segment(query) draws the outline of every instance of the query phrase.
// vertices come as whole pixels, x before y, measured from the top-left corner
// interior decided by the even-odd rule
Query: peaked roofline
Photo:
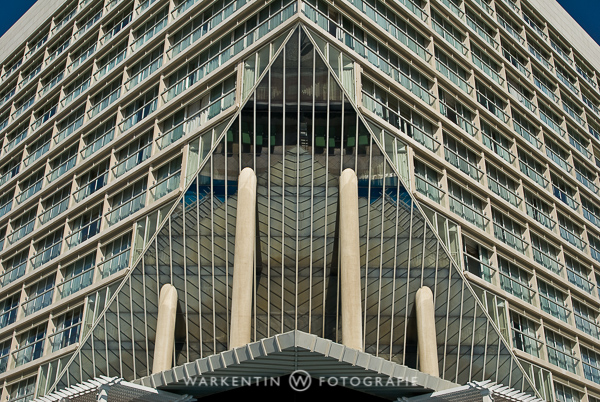
[[[206,395],[242,386],[213,387],[205,379],[248,376],[255,377],[278,377],[288,375],[297,370],[305,370],[314,378],[356,377],[363,380],[356,387],[346,383],[348,387],[385,398],[425,394],[458,388],[458,384],[423,373],[415,369],[363,352],[345,346],[339,343],[301,331],[293,330],[210,356],[158,373],[133,381],[133,383],[174,392],[178,391],[196,395],[203,390]],[[388,383],[388,385],[376,386],[366,383],[365,378],[369,378],[378,383],[375,379],[380,378],[382,384]],[[190,387],[195,388],[196,392],[191,392]],[[280,359],[285,356],[294,358]]]

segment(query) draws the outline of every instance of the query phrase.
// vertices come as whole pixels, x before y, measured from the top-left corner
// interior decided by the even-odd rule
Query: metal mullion
[[[300,201],[299,194],[300,190],[299,186],[300,178],[300,117],[301,95],[301,82],[302,78],[301,73],[301,39],[302,35],[298,34],[298,64],[297,69],[298,73],[297,88],[297,116],[296,120],[297,124],[296,135],[296,199],[295,234],[295,310],[294,329],[298,330],[298,312],[299,272],[298,258],[299,254],[298,250],[299,246],[299,207]]]
[[[411,199],[411,202],[409,206],[410,210],[410,221],[409,227],[410,229],[409,233],[408,248],[407,271],[407,282],[405,298],[405,315],[404,330],[404,334],[408,333],[409,308],[410,278],[410,268],[412,244],[413,221],[414,215],[414,200]],[[403,350],[406,351],[407,349],[407,339],[405,334],[403,342]],[[406,352],[403,356],[402,364],[406,366]]]
[[[200,358],[203,358],[203,333],[202,329],[203,327],[201,310],[202,308],[202,268],[200,264],[201,242],[200,217],[200,204],[199,199],[196,203],[195,213],[196,215],[197,247],[197,257],[198,283],[198,315],[199,323],[198,327],[199,331],[199,350]],[[196,187],[199,192],[199,184],[197,179],[196,181]],[[212,155],[208,156],[212,162]],[[210,203],[212,204],[212,199]]]
[[[399,213],[400,207],[398,201],[396,204],[395,230],[394,241],[393,271],[392,282],[391,314],[390,325],[390,360],[392,360],[393,349],[394,339],[394,322],[395,312],[396,282],[397,257],[398,247],[398,239]],[[403,185],[399,182],[396,188],[396,200],[400,200],[400,186]],[[405,354],[405,350],[403,354]]]
[[[189,334],[188,303],[187,275],[187,257],[186,230],[187,210],[185,202],[185,195],[181,202],[183,203],[182,214],[182,236],[183,266],[184,288],[184,304],[185,308],[184,310],[185,322],[186,334]],[[186,336],[185,345],[187,356],[187,361],[189,361],[190,352],[189,349],[189,336]],[[196,203],[199,203],[198,196],[197,186],[198,180],[193,184],[196,189]],[[198,271],[198,278],[199,276],[199,269]],[[188,187],[192,189],[192,186]],[[177,362],[176,358],[174,361]],[[189,152],[189,145],[188,150]]]
[[[145,258],[142,257],[140,262],[142,269],[142,276],[143,294],[144,298],[143,302],[144,310],[144,322],[148,323],[147,318],[147,299],[146,288],[147,290],[146,281]],[[148,339],[149,339],[148,332],[148,326],[144,325],[146,353],[146,362],[150,362]],[[150,375],[149,364],[146,364],[146,375]],[[157,214],[158,216],[158,211]],[[158,226],[158,221],[157,224]]]
[[[383,245],[384,233],[384,221],[386,201],[385,196],[385,182],[387,161],[383,155],[383,151],[379,150],[382,152],[384,177],[383,184],[381,213],[380,232],[379,272],[379,288],[378,315],[377,338],[377,346],[376,344],[377,355],[379,355],[379,346],[381,322],[381,300],[383,276],[383,251],[384,243]],[[371,135],[369,135],[371,143],[370,149],[372,154],[373,146],[379,146],[374,143]],[[358,133],[356,133],[357,137],[356,146],[356,152],[357,165],[358,163]],[[365,269],[365,279],[368,274],[368,268]],[[390,350],[390,361],[391,359],[391,348]],[[357,120],[360,121],[357,113]],[[357,132],[358,130],[358,123],[357,125]]]
[[[456,354],[456,360],[457,358],[456,364],[455,379],[458,378],[460,363],[459,365],[460,359],[461,340],[462,332],[462,319],[464,311],[464,306],[465,286],[464,279],[462,282],[460,297],[460,308],[458,332],[458,342]],[[451,259],[450,262],[451,265]]]
[[[267,327],[266,336],[271,337],[271,155],[271,148],[276,144],[271,144],[271,117],[272,101],[271,97],[272,93],[272,81],[273,77],[272,68],[274,61],[274,59],[269,68],[268,91],[268,103],[269,107],[267,109],[268,122],[267,131],[267,142],[268,146],[267,157],[268,162],[267,167],[267,237],[267,282],[266,286],[267,296],[267,300],[266,323]],[[283,43],[282,47],[286,47]],[[279,52],[280,55],[283,52]]]
[[[310,134],[311,138],[311,185],[310,208],[310,231],[309,254],[309,281],[308,304],[308,333],[312,333],[312,299],[313,277],[313,246],[314,240],[313,241],[314,204],[314,167],[315,163],[314,144],[315,116],[316,90],[315,92],[316,84],[315,76],[316,70],[316,58],[320,57],[317,52],[313,44],[313,65],[312,84],[313,88],[312,93],[312,120],[313,124],[311,124],[312,129]]]
[[[211,287],[212,321],[213,349],[213,353],[217,352],[216,351],[216,335],[215,337],[216,329],[215,325],[216,320],[215,307],[215,277],[214,256],[215,252],[214,239],[214,206],[212,201],[211,203]],[[210,177],[213,178],[214,176],[214,159],[211,155],[211,173]],[[211,178],[210,184],[211,188],[211,194],[214,194],[214,182]],[[225,141],[225,154],[227,154],[227,141]],[[227,267],[227,254],[225,257]],[[227,214],[225,212],[225,217]]]
[[[445,324],[445,328],[444,335],[445,335],[444,342],[443,365],[443,372],[442,376],[445,377],[446,365],[446,360],[448,345],[448,328],[449,324],[450,302],[450,297],[451,293],[450,291],[452,283],[452,275],[453,273],[451,260],[449,260],[448,271],[449,271],[448,280],[448,285],[446,293],[447,293],[446,306]],[[426,221],[428,217],[423,216],[424,220]],[[440,246],[438,241],[438,243],[438,249]]]
[[[281,190],[281,300],[280,323],[280,332],[284,333],[285,289],[285,167],[286,121],[286,97],[287,77],[285,77],[285,73],[287,65],[287,54],[288,50],[285,45],[283,51],[284,52],[283,65],[284,76],[283,95],[283,110],[282,114],[283,118],[282,136],[283,140],[282,147],[282,166],[281,173],[282,171]]]
[[[108,347],[108,343],[104,341],[104,352],[106,368],[105,373],[110,374],[108,367],[109,367]],[[108,339],[107,329],[106,324],[106,314],[103,314],[102,320],[103,318],[104,340]],[[64,373],[66,374],[68,379],[69,378],[68,374],[68,370]],[[106,305],[108,301],[109,300],[106,300],[104,309],[106,309]],[[107,297],[108,295],[108,288],[107,290]]]
[[[253,236],[255,239],[253,243],[253,266],[252,268],[253,272],[252,289],[253,297],[252,306],[254,326],[254,340],[257,340],[257,282],[256,278],[257,256],[257,250],[256,243],[257,241],[256,234],[259,229],[256,223],[258,217],[255,215],[255,229]],[[258,75],[257,77],[253,94],[254,98],[253,107],[253,150],[254,148],[253,157],[253,164],[252,168],[256,178],[256,153],[257,149],[256,134],[256,123],[257,119],[256,112],[257,98],[256,89],[260,84]],[[255,190],[255,201],[254,210],[257,211],[258,207],[257,195]],[[270,64],[271,51],[270,44],[266,44],[269,46],[269,59],[268,64]],[[242,164],[242,160],[240,159],[239,171],[241,172]]]
[[[322,334],[324,338],[326,335],[326,306],[327,302],[326,298],[327,290],[327,284],[329,276],[327,270],[327,249],[328,227],[328,192],[329,188],[328,184],[329,168],[329,162],[328,151],[326,151],[325,158],[325,185],[324,220],[324,228],[323,251],[324,258],[323,259],[323,285],[322,308]],[[329,134],[330,98],[330,74],[331,74],[329,69],[327,69],[327,95],[326,132],[326,149],[328,148],[329,142]]]
[[[471,344],[470,362],[469,367],[469,380],[472,381],[473,365],[473,359],[475,344],[475,338],[477,318],[477,311],[479,307],[476,297],[474,301],[473,322],[473,326],[471,336],[472,337]],[[474,296],[471,294],[469,289],[468,288],[470,296]],[[484,316],[485,318],[485,313]]]
[[[133,306],[133,293],[131,279],[129,279],[129,288],[130,294],[129,301],[131,334],[132,354],[132,367],[134,375],[134,378],[137,378],[136,364],[135,351],[135,336],[134,329]],[[80,366],[81,368],[81,363]],[[84,377],[79,377],[82,378]]]
[[[423,277],[425,265],[424,261],[425,261],[426,246],[427,242],[428,230],[429,226],[427,224],[427,219],[426,216],[424,220],[423,233],[423,240],[421,250],[421,267],[420,284],[422,288],[424,286]],[[431,228],[430,230],[432,233],[431,237],[432,235],[435,239],[435,234]],[[450,266],[451,268],[451,263]]]

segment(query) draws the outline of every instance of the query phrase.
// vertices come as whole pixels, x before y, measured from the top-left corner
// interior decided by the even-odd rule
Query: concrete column
[[[345,346],[363,351],[361,301],[360,262],[359,224],[358,203],[358,190],[357,177],[353,169],[345,169],[340,177],[339,184],[339,229],[341,293],[342,315],[342,342]]]
[[[240,174],[238,184],[238,192],[234,260],[233,275],[231,317],[229,347],[231,349],[251,343],[252,296],[254,269],[254,251],[256,240],[256,186],[257,180],[254,171],[250,168],[244,168]]]
[[[417,319],[418,347],[420,365],[419,370],[424,373],[437,377],[439,377],[439,371],[437,347],[435,319],[433,299],[432,291],[429,287],[425,286],[417,290],[415,300]]]
[[[172,368],[174,344],[176,315],[178,301],[177,290],[172,284],[166,284],[161,287],[159,301],[154,356],[152,373],[158,373]]]

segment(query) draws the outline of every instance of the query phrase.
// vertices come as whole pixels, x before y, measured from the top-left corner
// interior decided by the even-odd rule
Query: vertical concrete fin
[[[345,169],[340,177],[339,186],[339,201],[340,205],[339,222],[341,293],[342,315],[342,342],[345,346],[363,351],[362,331],[360,261],[359,222],[358,197],[358,182],[356,174],[353,169]]]
[[[158,373],[172,368],[176,318],[178,299],[177,290],[172,284],[166,284],[161,287],[159,302],[157,323],[153,364],[152,373]]]
[[[256,241],[256,193],[257,179],[254,170],[246,166],[239,175],[238,190],[236,225],[233,276],[229,348],[231,349],[251,343],[251,331],[254,255],[254,249]]]
[[[433,294],[429,287],[424,286],[417,290],[415,297],[415,302],[417,318],[418,347],[419,357],[419,368],[421,372],[437,377],[439,377],[439,370],[436,334]]]

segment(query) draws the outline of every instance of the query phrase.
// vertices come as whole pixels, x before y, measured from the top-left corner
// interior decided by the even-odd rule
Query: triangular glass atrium
[[[339,177],[344,169],[353,169],[358,179],[361,292],[364,352],[413,368],[419,368],[415,322],[415,292],[424,285],[433,290],[440,378],[463,385],[470,381],[491,380],[534,394],[534,389],[497,328],[406,187],[404,147],[397,137],[364,118],[353,102],[354,75],[353,61],[333,46],[299,25],[246,61],[242,90],[246,101],[232,120],[224,124],[213,142],[213,130],[203,133],[200,141],[210,148],[198,161],[199,172],[188,177],[189,185],[124,281],[110,299],[73,356],[60,373],[47,373],[47,391],[57,390],[102,375],[135,380],[151,375],[160,290],[165,283],[177,288],[178,298],[173,365],[177,366],[228,350],[236,224],[238,177],[242,168],[251,167],[257,176],[256,233],[252,313],[252,342],[296,329],[337,342],[345,341],[341,330],[339,262]]]

